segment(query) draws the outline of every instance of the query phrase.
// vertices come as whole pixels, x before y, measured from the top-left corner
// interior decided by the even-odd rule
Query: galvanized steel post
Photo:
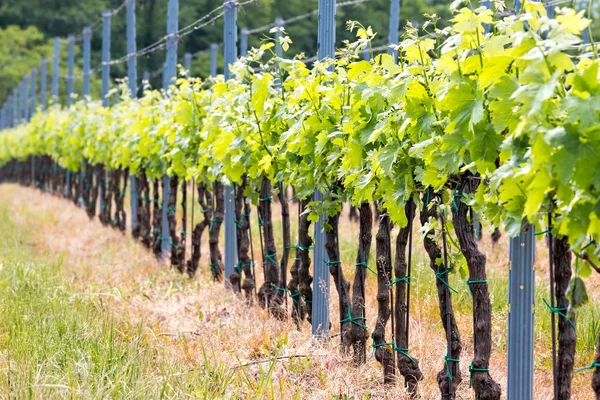
[[[112,12],[109,10],[104,10],[102,14],[102,63],[101,65],[102,75],[101,98],[103,107],[109,107],[110,101],[107,95],[108,95],[110,83],[109,84],[110,74],[110,52],[111,30],[111,20]],[[104,170],[104,188],[102,185],[98,185],[98,193],[100,210],[103,210],[106,206],[104,203],[104,196],[103,192],[108,189],[108,171]]]
[[[53,64],[52,87],[52,104],[58,104],[59,88],[59,72],[60,50],[60,38],[56,37],[54,41]]]
[[[101,94],[103,107],[109,107],[110,101],[107,96],[110,89],[110,56],[111,34],[111,20],[112,12],[109,10],[104,10],[102,14],[102,85]]]
[[[138,93],[137,84],[137,62],[136,53],[137,49],[136,40],[136,32],[135,1],[130,0],[126,4],[126,23],[127,45],[127,58],[128,80],[130,95],[132,99],[136,98]],[[130,183],[130,197],[131,219],[131,228],[132,232],[136,229],[138,224],[137,205],[138,201],[137,194],[137,182],[135,174],[130,173],[129,177]]]
[[[168,4],[167,21],[167,30],[166,41],[167,49],[163,79],[164,83],[164,90],[167,91],[176,75],[177,51],[177,41],[179,0],[169,0]],[[162,216],[162,230],[161,235],[162,239],[161,246],[162,255],[165,259],[169,257],[171,248],[171,239],[168,221],[168,206],[170,195],[170,178],[166,173],[163,177],[163,193]]]
[[[225,215],[224,219],[225,229],[225,257],[224,262],[225,286],[230,287],[229,278],[234,271],[235,266],[237,262],[237,227],[235,223],[235,218],[234,189],[232,183],[225,187],[224,199],[225,205]],[[224,72],[225,80],[231,78],[231,72],[229,66],[235,62],[237,58],[237,0],[224,0]]]
[[[319,219],[314,225],[314,236],[315,240],[313,261],[314,259],[314,267],[312,321],[312,336],[319,338],[328,338],[329,328],[329,301],[330,277],[329,270],[326,264],[325,239],[325,234],[323,230],[323,225],[326,215],[322,214]],[[319,16],[318,29],[318,52],[317,56],[319,60],[335,57],[335,42],[336,34],[335,30],[336,0],[319,0],[318,12]],[[314,195],[314,201],[323,201],[323,194],[320,190],[315,190]]]
[[[388,44],[393,45],[397,45],[399,38],[399,24],[400,4],[400,0],[391,0],[390,5],[390,16],[389,25],[388,40]],[[392,55],[395,63],[397,62],[398,52],[390,47],[388,47],[388,54]]]
[[[17,126],[19,122],[18,107],[18,90],[15,88],[13,91],[12,97],[13,101],[13,113],[12,126],[15,127]]]
[[[191,53],[187,52],[184,55],[184,68],[186,72],[188,78],[191,77],[191,65],[192,57]]]
[[[218,44],[214,43],[211,43],[210,48],[210,76],[214,78],[217,74],[217,70]]]
[[[83,83],[82,94],[84,98],[90,95],[90,79],[91,57],[91,36],[92,32],[90,27],[84,27],[83,30]]]
[[[30,103],[30,118],[34,115],[36,110],[37,96],[37,69],[33,68],[31,72],[31,82]]]
[[[74,90],[74,47],[75,39],[73,35],[68,36],[68,66],[67,89],[67,105],[71,106],[73,102],[73,98],[72,98]]]
[[[25,124],[28,121],[29,113],[28,114],[29,106],[29,76],[30,75],[26,74],[23,81],[22,88],[22,92],[21,96],[22,100],[22,119]]]
[[[533,225],[526,225],[518,237],[510,239],[510,261],[509,280],[508,349],[508,366],[507,399],[515,399],[528,400],[533,399],[534,333],[535,271],[533,266],[535,258],[535,229]]]
[[[247,54],[248,48],[248,39],[249,33],[247,28],[242,28],[240,34],[240,56],[244,58]]]

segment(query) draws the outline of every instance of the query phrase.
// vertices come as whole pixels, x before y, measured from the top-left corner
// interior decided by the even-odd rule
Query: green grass
[[[27,233],[17,229],[11,221],[5,205],[0,205],[0,227],[5,239],[0,246],[0,390],[3,398],[162,398],[198,397],[209,398],[258,398],[272,391],[271,364],[252,376],[247,375],[243,368],[233,370],[221,363],[205,358],[192,365],[181,365],[159,342],[144,324],[135,325],[113,317],[106,307],[106,302],[100,295],[77,291],[61,272],[61,262],[47,264],[31,251]]]

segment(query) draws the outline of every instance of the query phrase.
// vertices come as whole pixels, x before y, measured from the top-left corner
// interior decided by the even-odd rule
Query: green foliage
[[[359,54],[377,38],[370,28],[351,21],[348,26],[358,37],[341,49],[336,60],[324,60],[309,67],[297,58],[279,59],[274,53],[274,44],[270,38],[232,66],[235,78],[225,81],[222,76],[208,81],[180,78],[169,94],[149,90],[141,100],[130,100],[126,92],[119,103],[105,110],[98,102],[80,102],[68,111],[58,106],[0,137],[0,162],[35,154],[50,155],[64,167],[77,171],[84,160],[134,172],[143,167],[151,178],[170,173],[207,182],[240,183],[243,175],[249,178],[248,196],[256,203],[262,179],[294,185],[300,198],[306,198],[316,189],[326,194],[325,201],[310,205],[311,220],[340,211],[342,202],[378,201],[396,224],[405,225],[404,204],[411,195],[418,199],[428,189],[444,194],[439,208],[447,215],[459,200],[472,206],[480,218],[496,225],[504,224],[510,235],[517,235],[524,220],[543,227],[548,212],[554,213],[552,232],[566,237],[577,252],[591,239],[600,240],[600,175],[589,171],[600,171],[600,108],[599,61],[588,51],[578,52],[580,36],[590,22],[575,10],[563,9],[555,19],[548,19],[541,3],[525,2],[523,14],[495,21],[494,10],[463,8],[456,11],[451,26],[442,29],[434,17],[427,28],[434,33],[423,37],[418,29],[409,27],[399,46],[399,64],[385,53],[368,62],[360,60]],[[474,195],[463,196],[462,191],[472,178],[482,181]],[[455,270],[464,269],[462,259],[454,259]],[[490,33],[484,33],[484,24],[494,25]],[[523,30],[525,20],[530,29]]]

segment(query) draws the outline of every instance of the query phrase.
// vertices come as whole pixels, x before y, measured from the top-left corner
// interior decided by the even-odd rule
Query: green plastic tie
[[[474,361],[472,361],[469,366],[470,379],[469,384],[469,388],[473,387],[472,386],[473,371],[474,372],[489,372],[489,368],[480,368],[474,367],[473,362]]]
[[[356,263],[356,266],[362,266],[366,268],[375,275],[377,275],[377,272],[368,266],[368,265],[365,261],[361,261],[363,262]]]
[[[573,328],[573,329],[577,329],[576,328],[573,322],[563,313],[569,309],[567,308],[563,308],[553,307],[549,304],[545,298],[541,298],[551,312],[559,315],[566,319]]]
[[[171,246],[172,248],[177,250],[178,248],[179,250],[179,246],[173,243],[171,243]]]
[[[265,197],[267,198],[259,198],[259,201],[269,201],[273,199],[272,195],[269,196]]]
[[[471,286],[471,284],[482,284],[487,283],[487,280],[471,280],[470,278],[465,281],[469,289],[469,291],[472,297],[473,294]]]
[[[174,209],[170,207],[169,206],[168,211],[175,214],[176,213],[175,209]]]
[[[276,255],[276,253],[270,254],[266,253],[265,256],[266,258],[274,264],[275,264],[277,268],[279,268],[279,264],[277,262],[274,258]],[[265,264],[266,264],[266,261],[262,263]]]
[[[397,347],[394,343],[393,349],[397,352],[408,358],[412,363],[416,365],[416,363],[414,359],[408,354],[408,348],[401,348]]]
[[[295,261],[301,261],[301,260],[298,256],[297,258],[296,256]]]
[[[396,284],[401,282],[405,282],[406,284],[410,285],[410,280],[411,276],[404,276],[406,277],[398,278],[397,278],[392,282],[387,285],[387,287],[391,287]]]
[[[549,234],[550,232],[550,230],[548,229],[545,230],[540,232],[536,232],[535,235],[536,236],[544,235],[545,234]]]
[[[203,209],[199,211],[203,214],[210,212],[210,210],[208,209]]]
[[[186,231],[184,230],[181,231],[181,236],[186,236]]]
[[[449,362],[453,362],[458,363],[460,360],[449,357],[447,351],[445,358],[444,356],[445,364],[446,368],[448,377],[451,382],[453,379],[450,368],[449,363]]]
[[[220,219],[212,218],[214,219],[211,219],[209,228],[209,232],[212,232],[213,226],[213,224],[214,222],[221,223],[224,221]]]
[[[260,214],[258,217],[259,223],[259,227],[263,227],[264,225],[264,223],[261,217],[260,218]]]
[[[368,327],[361,323],[356,321],[366,321],[366,317],[359,317],[353,318],[351,315],[351,307],[348,307],[348,315],[346,319],[340,320],[340,324],[347,323],[351,323],[364,329],[368,329]]]
[[[458,291],[451,286],[447,281],[443,279],[443,275],[446,275],[450,270],[448,269],[442,273],[438,272],[435,275],[436,279],[440,280],[440,281],[452,291],[456,294],[458,294]]]
[[[458,184],[457,186],[454,190],[452,195],[453,197],[453,206],[456,211],[458,211],[459,207],[458,208],[457,198],[461,198],[463,196],[462,193],[458,192]]]
[[[277,290],[280,291],[287,293],[289,293],[289,290],[286,288],[282,288],[272,283],[271,282],[272,287]]]
[[[593,239],[591,240],[581,249],[582,251],[589,247],[590,246],[597,243]]]
[[[341,261],[337,260],[339,261],[330,261],[323,259],[323,260],[327,266],[339,264],[341,264]]]
[[[298,290],[295,291],[297,292],[292,293],[288,291],[289,295],[292,300],[295,304],[299,304],[298,300],[296,299],[299,297],[303,297],[301,292]]]
[[[220,265],[220,260],[216,260],[218,261],[215,263],[210,263],[209,265],[213,273],[213,277],[216,277],[217,275],[216,266]]]
[[[594,369],[595,368],[600,368],[600,362],[593,361],[590,365],[589,365],[585,367],[579,368],[574,371],[574,373],[577,373],[581,371]]]

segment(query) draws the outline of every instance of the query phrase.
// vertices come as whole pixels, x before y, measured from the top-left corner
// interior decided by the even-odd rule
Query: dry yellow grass
[[[8,204],[12,218],[21,228],[34,227],[30,245],[37,254],[62,262],[64,274],[84,293],[100,294],[116,317],[142,326],[149,345],[166,351],[176,360],[193,369],[203,369],[204,357],[251,376],[270,365],[266,360],[276,355],[282,357],[300,355],[308,357],[285,358],[276,362],[272,375],[271,396],[277,398],[330,398],[335,395],[378,398],[406,398],[402,385],[387,387],[381,385],[382,375],[379,364],[372,358],[361,368],[354,368],[349,358],[339,352],[339,337],[334,336],[327,344],[313,340],[307,322],[298,331],[291,321],[278,321],[269,317],[265,311],[257,307],[247,307],[242,300],[211,280],[204,256],[201,262],[201,270],[196,278],[189,280],[159,261],[130,237],[103,226],[96,220],[90,221],[84,212],[66,200],[16,185],[1,185],[0,202]],[[422,399],[440,398],[435,376],[443,366],[445,341],[433,288],[433,274],[421,265],[417,270],[415,295],[411,307],[411,354],[419,360],[425,377],[419,388]],[[472,352],[472,325],[470,303],[462,304],[469,294],[454,299],[457,309],[457,318],[464,346],[461,366],[463,381],[459,388],[458,398],[467,399],[474,397],[468,383],[468,367]],[[506,389],[506,327],[507,311],[505,307],[493,313],[493,351],[490,368],[492,376]],[[551,398],[550,347],[543,334],[536,331],[535,398],[541,399]],[[506,237],[494,248],[487,234],[480,247],[488,257],[489,268],[501,276],[507,276],[508,248]],[[340,241],[348,277],[355,255],[351,247],[358,233],[357,225],[343,218],[340,229],[345,235]],[[584,373],[575,377],[573,399],[591,398],[589,375]],[[368,279],[367,302],[367,321],[372,323],[376,319],[375,279],[371,275]],[[539,283],[547,278],[543,261],[547,251],[540,244],[536,269]],[[336,293],[332,288],[330,313],[333,324],[332,334],[339,331]],[[592,349],[587,347],[576,365],[588,364]],[[416,259],[422,264],[423,254],[419,249]],[[594,279],[590,287],[598,288],[598,280]],[[202,254],[207,255],[206,243]],[[261,270],[257,268],[260,284]]]

